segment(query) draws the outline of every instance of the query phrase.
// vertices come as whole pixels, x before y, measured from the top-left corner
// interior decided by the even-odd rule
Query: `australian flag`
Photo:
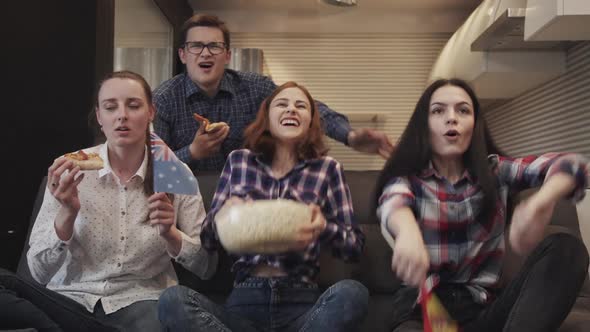
[[[196,195],[199,191],[197,180],[188,166],[178,159],[174,153],[159,136],[152,132],[150,133],[151,151],[153,159],[154,181],[154,192],[163,192],[177,194]]]

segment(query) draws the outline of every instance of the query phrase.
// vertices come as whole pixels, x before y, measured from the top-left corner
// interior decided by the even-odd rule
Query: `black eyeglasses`
[[[215,55],[223,53],[226,48],[225,42],[212,42],[205,44],[201,42],[187,42],[182,46],[190,53],[197,55],[201,54],[206,47],[211,54]]]

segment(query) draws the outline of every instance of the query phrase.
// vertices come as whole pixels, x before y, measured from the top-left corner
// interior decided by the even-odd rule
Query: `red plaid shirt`
[[[482,204],[483,194],[480,187],[466,170],[459,181],[453,184],[439,174],[431,165],[419,175],[392,178],[385,187],[379,201],[378,215],[384,227],[387,217],[397,209],[407,206],[411,208],[420,227],[430,259],[430,274],[438,274],[442,283],[464,283],[478,302],[485,302],[490,298],[486,288],[496,288],[499,279],[505,247],[504,233],[506,222],[506,203],[509,192],[540,186],[549,177],[561,172],[575,176],[576,187],[570,198],[575,201],[582,200],[588,181],[588,171],[586,163],[580,155],[550,153],[537,157],[512,158],[493,155],[489,157],[490,164],[497,179],[499,196],[496,213],[488,220],[477,220],[476,217]]]
[[[251,269],[258,264],[263,264],[278,267],[306,282],[313,281],[319,272],[319,259],[320,249],[330,245],[333,255],[347,261],[357,261],[361,255],[364,244],[364,235],[354,220],[352,202],[348,186],[345,181],[342,167],[335,159],[328,157],[300,161],[289,173],[279,180],[272,176],[270,165],[262,160],[259,155],[244,148],[230,153],[219,181],[210,211],[203,225],[201,236],[202,246],[208,250],[216,250],[220,245],[214,221],[215,216],[226,200],[233,196],[255,200],[285,198],[309,204],[314,203],[319,206],[327,222],[326,228],[317,240],[301,252],[290,252],[274,255],[265,255],[257,254],[236,256],[232,255],[237,260],[231,269],[237,273],[236,280],[239,281],[246,277]]]

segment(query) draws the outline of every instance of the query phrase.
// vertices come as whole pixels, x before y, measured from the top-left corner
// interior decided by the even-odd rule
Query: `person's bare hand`
[[[230,129],[229,126],[224,126],[217,130],[210,132],[205,132],[205,126],[201,123],[192,143],[190,144],[189,149],[191,155],[193,159],[198,160],[202,159],[207,158],[218,152],[223,142],[227,138]]]
[[[358,151],[368,153],[381,155],[383,158],[388,159],[395,149],[395,145],[391,141],[388,136],[381,132],[368,128],[359,128],[351,131],[348,136],[348,142],[349,146]]]
[[[393,253],[391,265],[393,272],[405,283],[410,286],[419,287],[426,278],[429,267],[429,256],[419,230],[416,226],[414,229],[407,229],[396,238]]]
[[[174,220],[175,218],[175,213],[173,205],[170,199],[166,193],[161,192],[159,193],[155,193],[148,198],[149,223],[153,226],[158,226],[158,230],[160,235],[165,237],[176,228]]]
[[[294,251],[299,251],[303,250],[318,239],[321,234],[327,227],[327,222],[319,206],[315,204],[310,204],[310,208],[312,211],[311,219],[311,223],[302,225],[297,229],[294,235],[292,243],[289,246],[289,250]]]
[[[85,178],[83,173],[80,174],[80,167],[74,167],[74,163],[66,158],[60,157],[54,161],[54,163],[48,168],[47,186],[50,192],[61,205],[65,209],[74,214],[77,214],[80,209],[80,201],[78,195],[78,184]]]

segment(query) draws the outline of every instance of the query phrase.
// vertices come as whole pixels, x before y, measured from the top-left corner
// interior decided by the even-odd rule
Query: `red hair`
[[[304,86],[300,85],[293,81],[289,81],[276,88],[271,95],[266,98],[262,103],[257,114],[255,121],[244,130],[245,147],[270,159],[274,156],[276,141],[271,135],[269,128],[269,115],[270,105],[274,98],[282,91],[288,88],[298,88],[304,93],[309,102],[311,113],[311,121],[309,130],[302,141],[298,143],[296,150],[298,159],[313,159],[325,156],[328,150],[325,145],[323,138],[324,134],[321,123],[321,119],[315,102],[308,90]]]

